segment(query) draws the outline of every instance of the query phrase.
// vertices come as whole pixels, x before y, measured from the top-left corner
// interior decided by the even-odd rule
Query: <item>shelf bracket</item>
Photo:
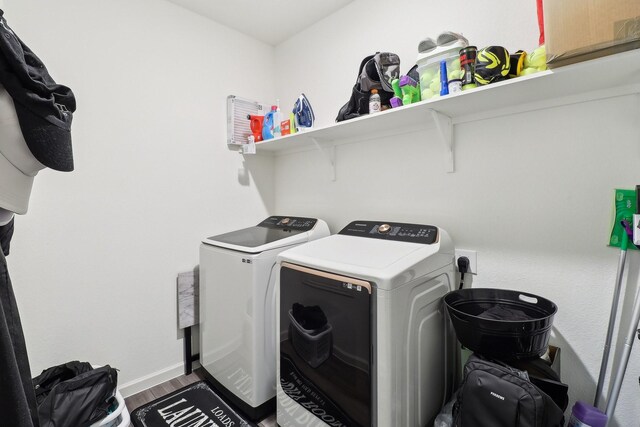
[[[319,151],[320,151],[328,162],[331,168],[331,177],[333,182],[337,181],[336,180],[336,175],[335,144],[331,143],[330,145],[324,147],[322,146],[328,144],[321,144],[315,137],[310,137],[311,140]]]
[[[450,173],[454,172],[453,134],[453,123],[451,118],[433,109],[429,109],[433,120],[434,121],[441,140],[445,147],[445,170]]]

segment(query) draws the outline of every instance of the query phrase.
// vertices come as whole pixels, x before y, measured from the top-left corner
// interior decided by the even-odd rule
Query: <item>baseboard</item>
[[[181,362],[164,369],[154,372],[150,374],[128,382],[118,387],[119,390],[122,396],[126,398],[135,394],[153,387],[157,385],[170,380],[184,374],[185,370],[185,365]],[[200,366],[198,362],[194,362],[193,367],[194,369]]]

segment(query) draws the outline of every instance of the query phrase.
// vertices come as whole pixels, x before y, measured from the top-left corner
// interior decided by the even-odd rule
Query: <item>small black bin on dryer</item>
[[[546,352],[554,316],[558,307],[552,302],[536,295],[518,291],[484,288],[455,290],[445,295],[444,301],[459,341],[467,348],[484,356],[501,360],[523,359],[540,357]]]
[[[293,310],[289,310],[289,318],[291,322],[289,328],[289,336],[293,347],[298,355],[313,368],[317,368],[329,358],[332,352],[332,326],[325,321],[323,325],[317,328],[305,328],[298,320],[294,314]]]

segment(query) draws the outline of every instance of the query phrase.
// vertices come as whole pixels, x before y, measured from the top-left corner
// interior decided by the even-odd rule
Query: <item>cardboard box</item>
[[[509,363],[516,368],[528,371],[530,381],[540,389],[550,396],[555,403],[564,411],[568,406],[568,385],[561,381],[561,348],[549,345],[548,350],[548,354],[550,363],[548,365],[560,379],[560,381],[556,381],[550,378],[548,374],[544,370],[540,370],[540,366],[527,361],[516,361]]]
[[[596,58],[640,47],[640,1],[636,0],[544,0],[543,5],[545,41],[547,56],[547,65],[552,68]]]

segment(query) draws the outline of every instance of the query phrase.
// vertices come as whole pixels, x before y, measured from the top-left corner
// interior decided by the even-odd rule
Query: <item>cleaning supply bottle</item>
[[[440,84],[441,88],[440,92],[440,96],[444,96],[449,94],[448,85],[448,76],[446,60],[441,60],[440,63]]]
[[[607,423],[607,415],[603,413],[597,408],[583,402],[579,401],[574,404],[572,410],[572,414],[567,427],[606,427]]]
[[[297,131],[295,120],[295,116],[292,111],[292,113],[289,113],[290,127],[290,134],[295,134]]]
[[[277,109],[277,106],[272,106],[270,111],[265,114],[263,124],[262,132],[263,140],[274,139],[274,116]]]
[[[369,114],[373,114],[378,113],[381,111],[381,99],[377,89],[372,89],[369,101]]]
[[[273,119],[274,123],[274,129],[273,134],[275,138],[280,137],[281,135],[281,124],[282,118],[279,105],[279,99],[277,99],[276,109],[274,115]]]

